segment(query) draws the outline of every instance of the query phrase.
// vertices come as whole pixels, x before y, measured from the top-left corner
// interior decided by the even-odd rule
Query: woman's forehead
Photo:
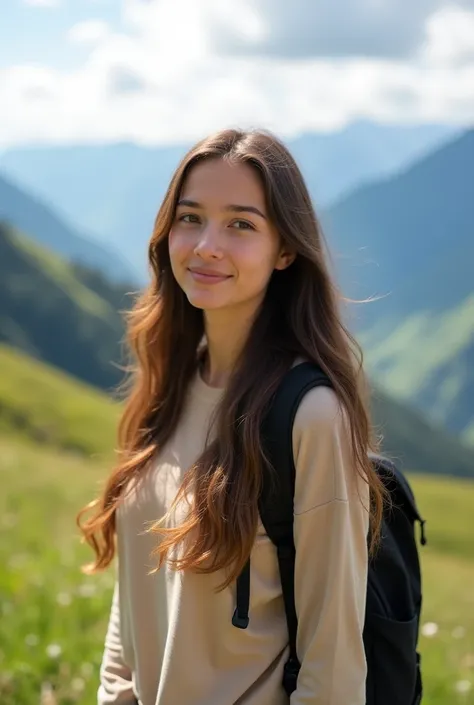
[[[180,199],[190,200],[205,205],[209,203],[220,203],[224,205],[241,202],[263,209],[265,208],[265,195],[261,180],[255,168],[243,162],[232,162],[223,159],[215,158],[199,162],[191,167],[181,190]]]

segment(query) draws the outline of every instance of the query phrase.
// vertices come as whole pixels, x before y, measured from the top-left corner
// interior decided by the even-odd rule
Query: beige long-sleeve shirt
[[[149,575],[153,563],[149,556],[158,537],[144,532],[147,524],[166,514],[186,471],[201,452],[206,441],[211,415],[223,392],[208,386],[198,376],[191,388],[183,416],[173,438],[159,454],[145,482],[121,506],[117,515],[118,573],[101,670],[98,705],[237,705],[344,705],[365,705],[366,664],[362,636],[365,611],[367,569],[368,495],[367,484],[355,477],[347,427],[334,391],[316,387],[305,396],[297,412],[293,432],[293,443],[296,474],[294,531],[296,548],[295,597],[299,621],[297,647],[301,668],[296,690],[289,701],[281,686],[282,672],[288,650],[288,637],[275,548],[260,524],[251,557],[250,623],[246,631],[234,627],[231,622],[235,604],[235,584],[220,592],[214,590],[222,581],[222,574],[201,575],[174,571],[165,566],[157,573]]]

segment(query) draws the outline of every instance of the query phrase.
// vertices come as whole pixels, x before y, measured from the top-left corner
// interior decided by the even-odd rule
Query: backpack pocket
[[[419,663],[416,651],[418,628],[418,618],[416,614],[410,621],[398,621],[379,614],[367,614],[364,637],[368,671],[366,686],[366,705],[414,705],[419,701],[420,680]]]

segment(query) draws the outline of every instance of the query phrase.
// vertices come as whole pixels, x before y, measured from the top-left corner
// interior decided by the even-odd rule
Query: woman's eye
[[[238,229],[248,229],[253,230],[255,229],[253,225],[247,221],[243,220],[237,220],[232,223],[232,226],[237,228]]]
[[[199,222],[199,217],[195,214],[184,214],[179,217],[179,221],[181,222],[194,224]]]

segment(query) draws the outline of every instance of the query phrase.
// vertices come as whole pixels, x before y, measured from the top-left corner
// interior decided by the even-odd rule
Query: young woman
[[[292,434],[296,475],[294,522],[296,553],[295,598],[299,621],[297,646],[301,669],[291,705],[364,705],[366,666],[362,634],[364,620],[368,558],[367,539],[370,522],[376,538],[381,516],[383,493],[366,455],[372,444],[358,349],[340,320],[336,291],[325,263],[321,233],[300,171],[285,147],[269,133],[226,130],[201,141],[187,154],[174,175],[159,212],[149,247],[152,281],[130,314],[128,338],[137,363],[119,431],[119,461],[100,498],[83,511],[96,511],[81,527],[96,556],[90,572],[108,567],[117,547],[118,573],[100,676],[98,704],[185,705],[281,705],[290,702],[282,686],[282,673],[288,650],[288,638],[276,552],[260,521],[257,504],[265,460],[260,445],[260,424],[282,377],[302,360],[317,362],[330,377],[333,387],[310,390],[299,406]],[[250,621],[247,630],[232,625],[236,594],[236,579],[251,555]]]

